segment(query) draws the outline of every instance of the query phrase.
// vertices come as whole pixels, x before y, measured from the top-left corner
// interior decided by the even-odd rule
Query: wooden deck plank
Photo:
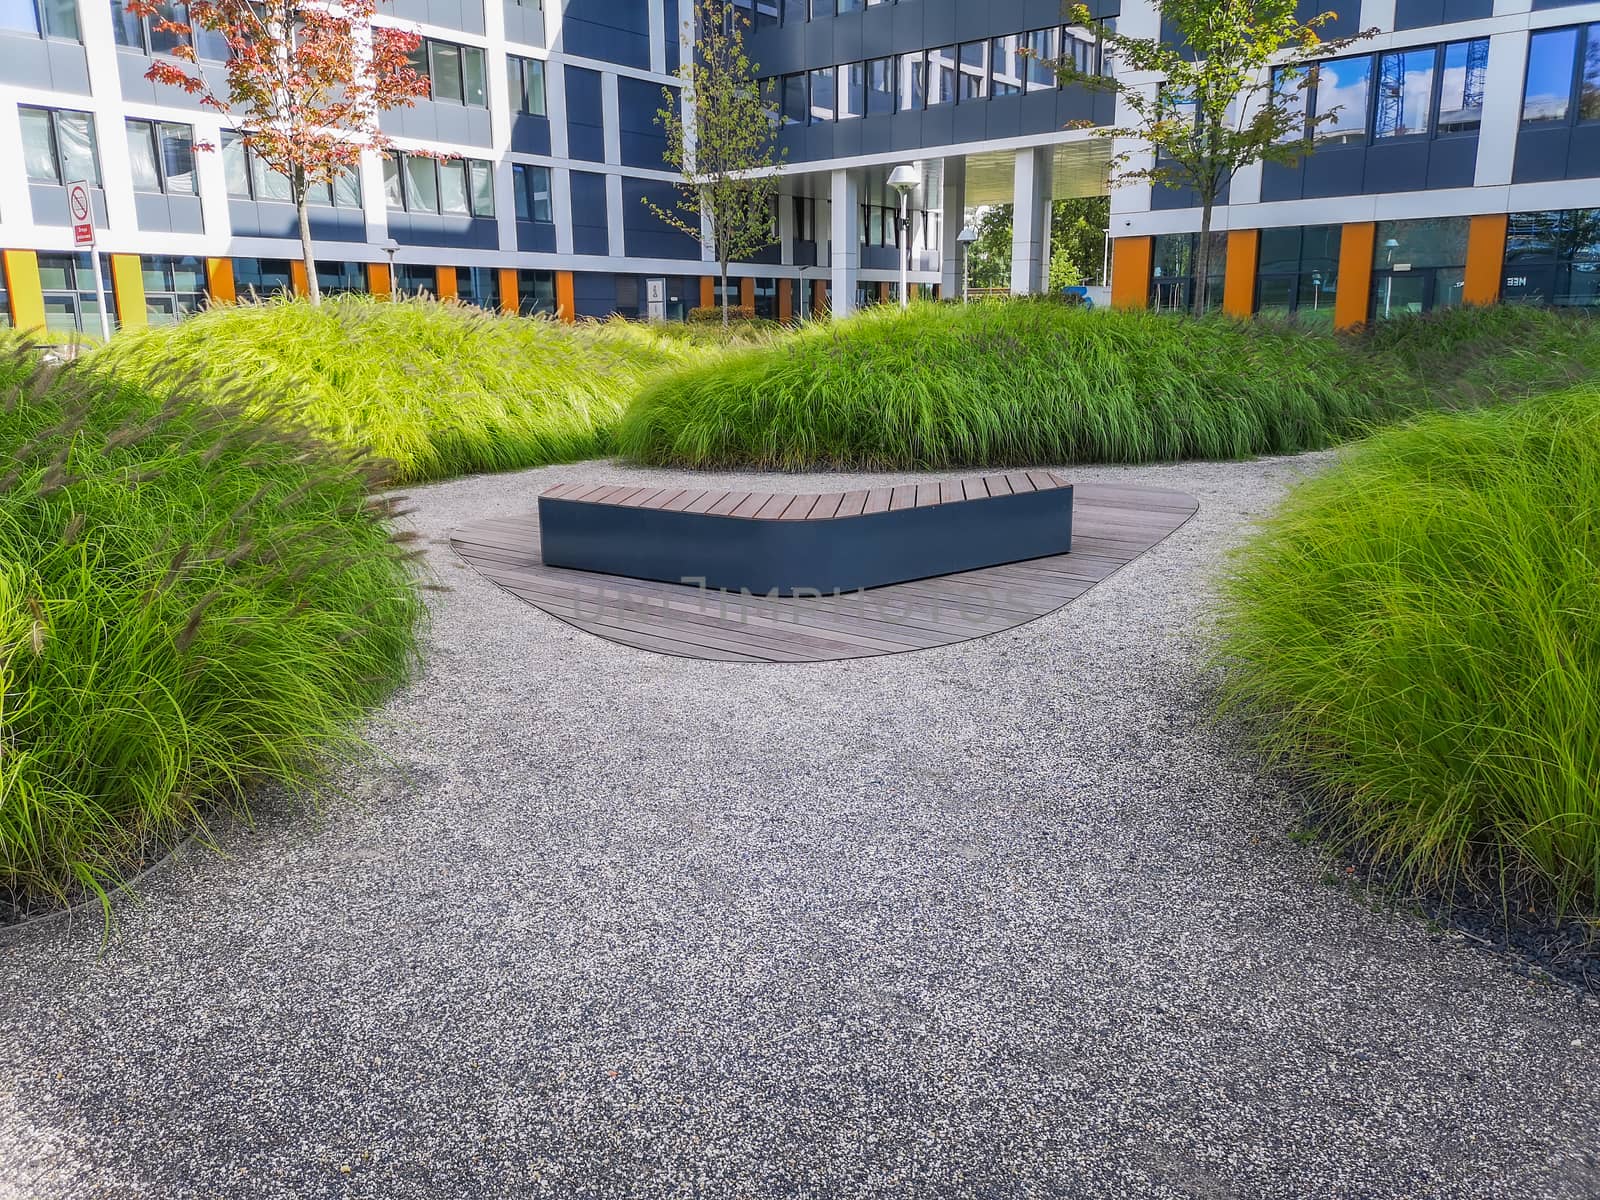
[[[864,513],[869,514],[889,511],[892,500],[893,488],[881,487],[869,490],[864,507]]]
[[[1013,494],[1028,494],[1036,490],[1027,472],[1008,472],[1005,477],[1007,482],[1011,489]]]
[[[845,493],[827,493],[819,495],[807,515],[808,519],[817,520],[831,519],[835,517],[845,498]]]
[[[991,475],[983,477],[982,481],[987,489],[991,497],[998,497],[1012,495],[1013,491],[1007,476],[1003,475]]]
[[[869,493],[865,490],[858,490],[845,493],[841,496],[841,502],[835,516],[844,517],[859,515],[864,512]]]
[[[952,503],[964,501],[965,497],[960,481],[945,481],[938,484],[940,503]]]
[[[745,518],[753,518],[757,512],[774,498],[770,493],[749,493],[729,511],[728,515]]]
[[[816,493],[808,493],[795,496],[784,509],[779,518],[783,520],[808,520],[811,510],[821,497]]]
[[[892,488],[889,510],[894,511],[915,507],[917,503],[917,485],[903,485]]]
[[[969,500],[980,500],[988,497],[988,492],[981,477],[964,479],[960,481],[964,499]]]
[[[753,493],[745,492],[725,492],[704,510],[693,508],[689,511],[702,511],[715,515],[728,515],[750,498]]]
[[[736,511],[736,515],[748,515],[763,519],[775,519],[779,517],[791,506],[795,503],[796,497],[785,494],[770,494],[763,503],[752,512],[740,514]]]
[[[916,485],[916,494],[915,507],[929,507],[938,505],[941,501],[941,486],[937,483],[924,483]]]

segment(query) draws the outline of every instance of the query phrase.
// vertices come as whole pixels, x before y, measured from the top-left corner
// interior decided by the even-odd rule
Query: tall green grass
[[[198,403],[185,388],[163,397],[84,365],[48,366],[13,342],[0,358],[0,893],[19,895],[101,892],[143,854],[201,825],[216,806],[244,806],[251,787],[270,780],[298,789],[312,784],[322,762],[357,745],[356,722],[408,673],[421,611],[405,546],[392,542],[384,503],[368,497],[371,474],[363,460],[242,410],[241,397],[210,392]]]
[[[1128,462],[1188,458],[1228,458],[1322,448],[1420,408],[1463,404],[1582,377],[1573,348],[1600,360],[1600,337],[1584,324],[1525,311],[1466,313],[1398,324],[1369,339],[1337,337],[1279,323],[1178,319],[1137,312],[1093,312],[1047,302],[880,309],[664,374],[646,386],[625,415],[616,440],[619,452],[642,462],[702,467],[917,469],[1085,461]]]
[[[644,380],[664,366],[697,360],[707,352],[701,346],[620,321],[571,326],[544,319],[529,319],[428,300],[377,301],[367,297],[339,297],[315,307],[299,300],[277,300],[212,308],[175,326],[122,332],[92,357],[118,373],[159,389],[189,378],[208,388],[239,376],[267,403],[287,405],[303,421],[342,447],[367,450],[392,462],[397,482],[411,482],[593,457],[607,452],[610,434],[624,406]]]
[[[1460,883],[1503,894],[1535,892],[1600,915],[1600,387],[1590,385],[1540,400],[1465,415],[1428,417],[1380,433],[1351,449],[1333,470],[1302,485],[1231,565],[1225,583],[1219,651],[1226,672],[1225,703],[1250,716],[1266,750],[1321,785],[1333,801],[1335,833],[1424,885]]]

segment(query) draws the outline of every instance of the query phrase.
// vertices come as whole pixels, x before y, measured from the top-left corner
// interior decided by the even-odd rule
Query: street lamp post
[[[955,239],[960,247],[961,263],[961,279],[962,299],[963,305],[969,302],[969,255],[971,245],[978,240],[979,234],[976,228],[970,224],[966,224]]]
[[[1386,255],[1386,266],[1388,270],[1386,285],[1386,290],[1384,314],[1385,320],[1389,319],[1391,314],[1394,254],[1400,244],[1397,239],[1391,237],[1385,241]]]
[[[908,309],[910,238],[908,211],[909,195],[920,185],[920,176],[914,165],[902,164],[894,169],[889,176],[888,185],[900,195],[900,225],[903,242],[900,257],[900,303],[902,310]]]

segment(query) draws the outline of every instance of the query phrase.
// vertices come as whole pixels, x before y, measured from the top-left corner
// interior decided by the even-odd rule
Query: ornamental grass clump
[[[1227,708],[1245,715],[1266,751],[1316,785],[1325,798],[1329,830],[1340,840],[1425,888],[1465,886],[1499,897],[1539,897],[1589,915],[1600,915],[1600,387],[1590,385],[1542,399],[1456,416],[1433,415],[1380,433],[1349,450],[1334,469],[1301,485],[1231,564],[1224,585],[1219,644]]]
[[[37,897],[100,894],[140,861],[204,825],[214,811],[245,809],[254,789],[273,782],[304,794],[327,762],[358,747],[357,724],[410,671],[422,611],[405,538],[390,532],[390,502],[369,495],[373,473],[368,461],[271,420],[251,396],[208,393],[197,402],[191,381],[160,395],[85,365],[47,365],[28,347],[12,342],[0,360],[0,779],[0,897],[25,906]]]
[[[604,454],[623,407],[644,380],[663,367],[703,358],[704,350],[620,322],[567,325],[424,299],[393,301],[346,295],[316,306],[290,299],[215,306],[175,326],[123,331],[94,357],[119,374],[156,387],[191,374],[209,388],[236,376],[249,381],[257,404],[290,410],[298,420],[340,446],[369,452],[392,462],[395,482],[406,483],[584,459]]]
[[[1145,313],[1102,313],[1045,301],[877,309],[828,325],[809,326],[788,338],[667,373],[644,387],[619,427],[618,451],[641,462],[699,467],[922,469],[1092,461],[1127,462],[1185,458],[1228,458],[1322,447],[1361,428],[1375,416],[1374,395],[1392,391],[1347,343],[1278,324],[1176,320]]]

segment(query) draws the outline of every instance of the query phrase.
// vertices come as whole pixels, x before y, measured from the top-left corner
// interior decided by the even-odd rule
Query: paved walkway
[[[1179,488],[1200,498],[1201,513],[1171,539],[1056,615],[978,642],[846,664],[736,666],[657,657],[589,637],[500,592],[438,548],[434,562],[454,591],[440,596],[427,673],[392,704],[375,736],[393,760],[349,773],[319,822],[268,806],[255,830],[225,833],[229,860],[194,855],[152,877],[103,953],[96,926],[48,927],[0,938],[0,1196],[29,1198],[488,1197],[1582,1197],[1600,1194],[1600,1007],[1520,978],[1495,958],[1332,885],[1316,852],[1291,841],[1292,804],[1210,725],[1194,641],[1212,560],[1308,461],[1072,472],[1078,478]],[[547,480],[624,477],[596,464],[419,489],[421,527],[432,537],[474,516],[516,513]]]

